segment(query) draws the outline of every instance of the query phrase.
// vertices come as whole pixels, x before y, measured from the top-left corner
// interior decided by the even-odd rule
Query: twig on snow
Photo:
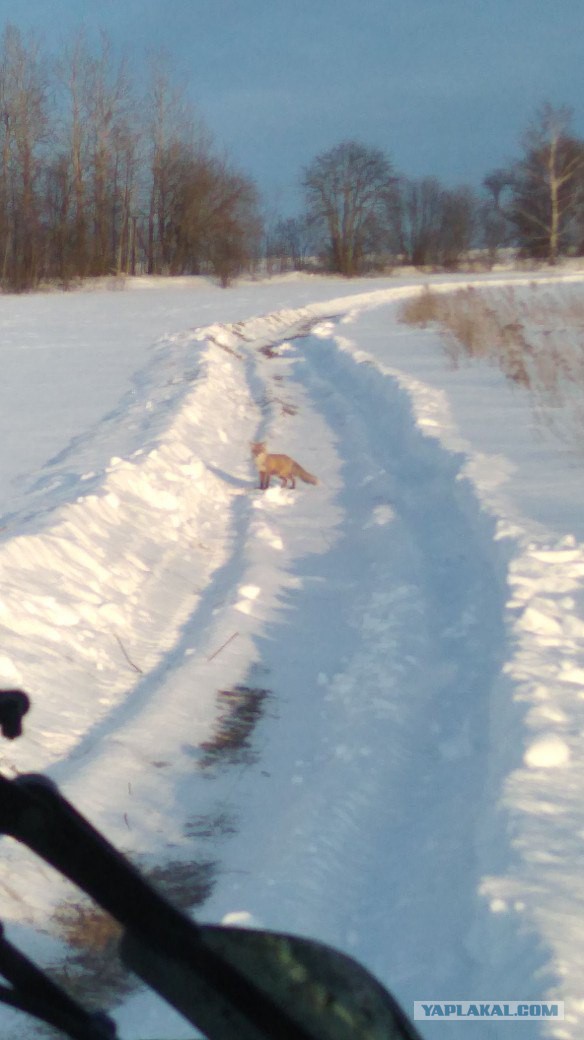
[[[119,636],[114,632],[114,636],[126,660],[132,669],[139,674],[143,674],[142,669],[132,661],[127,652]]]
[[[211,661],[235,638],[240,634],[236,631],[211,655],[207,658],[207,662]]]

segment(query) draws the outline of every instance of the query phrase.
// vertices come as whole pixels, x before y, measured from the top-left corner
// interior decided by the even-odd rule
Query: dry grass
[[[486,293],[470,287],[454,292],[438,293],[425,286],[420,295],[405,303],[400,314],[401,320],[409,324],[420,325],[438,324],[446,331],[445,348],[454,365],[458,365],[463,357],[497,361],[507,376],[515,382],[528,387],[530,380],[527,359],[531,349],[524,336],[522,323],[517,320],[510,320],[509,307],[500,308],[491,304]]]
[[[51,970],[50,975],[73,996],[91,1010],[100,1010],[116,1001],[131,990],[130,976],[124,968],[118,954],[118,945],[122,930],[113,918],[92,903],[80,902],[60,907],[54,919],[57,933],[67,945],[68,951],[65,961]]]
[[[60,906],[54,918],[56,932],[68,947],[68,953],[63,964],[51,968],[50,975],[86,1007],[93,1010],[110,1008],[135,988],[136,980],[124,967],[117,951],[122,929],[111,916],[93,903],[80,901]],[[209,896],[212,890],[217,868],[215,862],[177,862],[143,871],[150,881],[176,906],[184,911],[202,904]]]
[[[440,329],[445,349],[453,365],[457,366],[467,359],[481,360],[496,363],[510,380],[530,391],[534,406],[541,421],[552,427],[565,439],[582,448],[584,425],[584,299],[579,286],[565,287],[560,297],[544,286],[534,285],[518,292],[512,288],[466,288],[452,292],[442,292],[426,287],[415,297],[404,303],[399,318],[406,323],[423,327],[435,324]]]
[[[264,703],[271,692],[264,688],[239,685],[231,689],[218,691],[220,709],[216,730],[211,740],[200,745],[204,755],[201,761],[201,767],[205,769],[219,765],[248,764],[256,760],[256,754],[253,748],[251,738],[256,725],[263,713]]]
[[[439,296],[436,292],[431,290],[429,286],[424,286],[419,293],[406,300],[400,310],[400,320],[408,324],[424,327],[440,320]]]

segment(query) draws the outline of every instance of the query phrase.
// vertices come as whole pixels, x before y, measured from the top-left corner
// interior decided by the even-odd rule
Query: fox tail
[[[316,477],[304,469],[300,466],[298,466],[297,474],[303,482],[314,485],[318,485],[318,481]]]

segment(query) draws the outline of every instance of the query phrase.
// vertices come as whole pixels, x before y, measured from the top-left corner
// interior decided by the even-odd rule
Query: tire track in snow
[[[403,950],[410,946],[411,969],[421,980],[430,977],[447,986],[466,940],[465,932],[476,913],[475,893],[479,872],[474,845],[476,814],[484,784],[489,693],[500,666],[504,641],[502,620],[504,593],[492,564],[490,547],[495,523],[483,516],[469,484],[460,480],[464,457],[445,452],[417,428],[409,397],[376,366],[339,354],[338,347],[319,340],[307,357],[306,376],[321,390],[333,381],[338,397],[334,409],[345,418],[345,456],[354,473],[347,483],[369,490],[370,502],[353,518],[356,539],[374,522],[395,527],[394,549],[401,557],[402,575],[382,547],[375,557],[385,561],[373,573],[369,593],[373,623],[359,606],[363,645],[360,658],[372,657],[374,688],[392,687],[393,716],[386,730],[390,758],[397,755],[380,784],[385,786],[396,817],[390,824],[394,847],[385,862],[373,868],[395,876],[393,887],[399,908],[393,930],[400,935],[400,965],[407,961]],[[398,637],[410,669],[394,675],[386,670],[396,643],[391,638],[392,614],[398,594],[416,604]],[[430,936],[450,933],[449,955],[442,950],[442,969],[436,969],[435,954],[423,940],[424,927]],[[458,889],[458,922],[430,920],[450,912],[453,878]],[[370,927],[386,928],[388,923],[377,905]],[[361,662],[348,683],[351,697],[357,692],[356,677],[364,674]],[[344,688],[344,675],[332,685]]]
[[[250,876],[225,882],[207,909],[212,919],[241,904],[271,927],[304,932],[344,948],[366,962],[407,1004],[431,985],[456,993],[474,977],[469,937],[483,911],[476,896],[482,872],[477,814],[488,769],[489,694],[502,662],[504,592],[491,556],[494,521],[482,514],[469,483],[460,479],[465,457],[448,452],[417,428],[409,395],[371,363],[360,364],[323,338],[286,346],[288,380],[303,386],[335,437],[334,451],[342,462],[342,481],[334,488],[345,519],[337,542],[325,555],[295,565],[299,588],[293,598],[294,615],[273,634],[279,651],[262,642],[262,664],[278,694],[278,724],[264,726],[263,770],[277,781],[278,802],[272,805],[268,789],[259,795],[255,781],[242,778],[242,838],[226,853],[226,866]],[[319,454],[326,468],[330,445]],[[304,436],[313,432],[305,415]],[[441,934],[440,951],[431,944]]]

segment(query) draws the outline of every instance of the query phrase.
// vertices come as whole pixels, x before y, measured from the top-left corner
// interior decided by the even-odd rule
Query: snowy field
[[[414,279],[341,280],[291,277],[220,290],[200,280],[136,281],[124,288],[0,298],[2,354],[0,480],[0,681],[29,690],[33,703],[22,740],[1,747],[4,773],[45,771],[92,821],[185,904],[199,881],[198,919],[252,924],[321,939],[360,959],[412,1013],[413,1000],[565,1000],[566,1020],[550,1025],[472,1023],[476,1037],[581,1040],[584,1026],[584,444],[584,426],[570,439],[559,436],[561,403],[549,402],[547,423],[526,392],[487,363],[451,366],[435,329],[415,329],[398,320],[401,304],[420,288]],[[7,838],[0,863],[0,913],[10,937],[47,965],[62,963],[74,891]],[[123,1040],[192,1038],[194,1031],[147,993],[126,993],[115,1013]],[[319,485],[258,492],[248,444],[259,439],[292,456],[319,478]],[[485,276],[477,281],[494,303],[511,280],[517,298],[535,293],[557,305],[581,296],[584,279],[576,275]],[[459,1036],[465,1027],[431,1022],[421,1028],[427,1040]],[[24,1036],[21,1021],[0,1010],[3,1036]],[[466,282],[454,277],[432,280],[447,291]],[[563,332],[581,345],[582,324]]]

